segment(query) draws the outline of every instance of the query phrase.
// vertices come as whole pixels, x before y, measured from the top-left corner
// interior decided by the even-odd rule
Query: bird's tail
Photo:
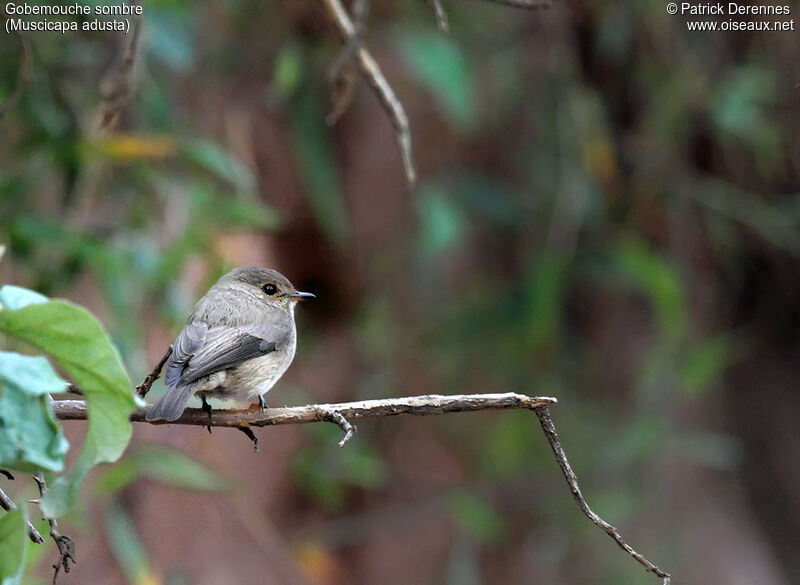
[[[165,420],[170,421],[175,420],[180,417],[186,406],[189,400],[194,395],[194,384],[188,384],[182,385],[178,384],[169,388],[164,396],[155,404],[149,409],[145,417],[147,421]]]

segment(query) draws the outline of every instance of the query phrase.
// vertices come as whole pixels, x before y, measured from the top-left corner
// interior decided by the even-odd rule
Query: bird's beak
[[[298,301],[310,299],[314,299],[315,295],[311,293],[307,292],[296,291],[287,295],[290,299],[294,301]]]

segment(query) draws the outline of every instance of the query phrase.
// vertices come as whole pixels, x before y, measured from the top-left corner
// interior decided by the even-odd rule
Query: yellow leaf
[[[123,162],[141,160],[163,159],[174,156],[179,148],[175,140],[167,136],[120,133],[115,133],[96,141],[91,146],[105,156]]]

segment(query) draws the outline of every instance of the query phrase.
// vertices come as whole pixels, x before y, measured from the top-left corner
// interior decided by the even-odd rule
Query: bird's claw
[[[205,395],[201,395],[202,405],[202,409],[208,416],[210,419],[212,416],[212,409],[211,405],[207,401]],[[206,428],[210,435],[212,431],[211,425],[207,425]]]
[[[243,426],[237,428],[246,435],[253,443],[255,452],[259,452],[259,441],[249,426]]]

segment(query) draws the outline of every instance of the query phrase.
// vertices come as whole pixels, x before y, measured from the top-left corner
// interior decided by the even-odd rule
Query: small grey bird
[[[201,397],[204,409],[211,413],[206,397],[232,398],[238,400],[251,400],[257,397],[262,408],[266,406],[263,397],[284,373],[294,358],[296,346],[296,332],[294,312],[297,301],[315,297],[310,293],[297,291],[287,278],[275,270],[259,267],[239,267],[224,275],[197,303],[184,328],[175,340],[172,353],[166,367],[164,379],[169,391],[147,412],[146,420],[174,420],[180,417],[191,397],[196,394]]]

